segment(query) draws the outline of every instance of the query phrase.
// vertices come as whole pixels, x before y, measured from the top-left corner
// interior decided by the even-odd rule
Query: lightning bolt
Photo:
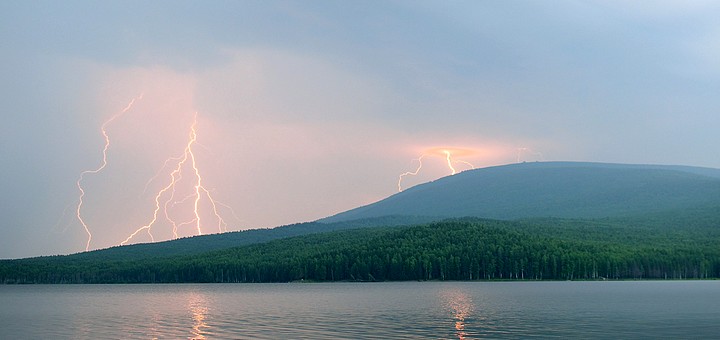
[[[422,159],[426,156],[423,154],[419,158],[415,159],[417,160],[419,164],[415,171],[410,172],[410,171],[400,174],[399,177],[397,184],[398,188],[398,192],[402,192],[402,181],[405,176],[415,176],[419,173],[422,168],[423,164],[422,163]]]
[[[457,171],[453,165],[453,163],[461,163],[466,165],[470,167],[470,169],[475,169],[474,165],[466,161],[460,160],[453,160],[452,158],[452,154],[450,150],[442,150],[442,153],[446,155],[445,156],[448,167],[451,171],[451,175],[456,175]]]
[[[475,168],[475,166],[469,162],[462,160],[455,160],[455,162],[461,163],[467,165],[469,168],[469,170],[474,170]]]
[[[154,243],[154,237],[152,233],[152,227],[157,223],[161,209],[163,213],[163,217],[171,224],[174,237],[178,239],[178,229],[187,225],[193,225],[198,235],[203,235],[200,208],[201,201],[206,198],[212,208],[212,212],[218,223],[219,232],[227,231],[227,224],[218,211],[218,205],[230,208],[225,204],[219,202],[213,198],[211,193],[203,184],[203,178],[199,169],[193,147],[197,144],[197,112],[191,125],[187,143],[181,156],[167,159],[160,171],[165,168],[174,161],[178,163],[170,174],[168,184],[157,192],[154,199],[155,207],[151,220],[146,224],[140,227],[119,244],[125,245],[141,232],[145,231]],[[171,212],[172,208],[189,200],[193,201],[192,218],[188,221],[178,223],[172,216]],[[179,201],[175,201],[178,183],[184,179],[184,171],[188,166],[192,169],[190,176],[193,181],[192,188],[192,193]],[[158,172],[148,183],[158,177]],[[235,216],[234,210],[230,209]]]
[[[171,157],[165,160],[162,167],[158,170],[154,176],[147,181],[142,192],[139,196],[138,198],[141,198],[147,191],[151,183],[157,179],[172,161],[179,161],[182,157],[183,156],[180,156],[176,157]]]
[[[451,171],[451,175],[455,175],[456,173],[456,169],[453,167],[452,162],[451,155],[450,151],[446,150],[443,150],[443,152],[446,156],[446,159],[448,167]]]
[[[415,171],[410,171],[400,174],[398,180],[398,192],[402,192],[402,181],[404,177],[409,176],[416,176],[421,170],[423,166],[423,158],[427,156],[433,156],[444,157],[447,164],[447,166],[451,173],[451,175],[455,175],[457,171],[454,164],[459,163],[465,164],[471,169],[475,169],[474,165],[466,161],[462,160],[456,160],[452,158],[452,149],[429,149],[418,158],[413,160],[417,160],[419,164]],[[470,151],[461,149],[454,149],[457,151],[463,151],[466,155]]]
[[[216,200],[214,200],[215,203],[229,210],[232,215],[235,219],[239,221],[240,219],[232,207],[226,204]],[[222,225],[222,229],[223,233],[228,231],[228,226],[223,220]]]
[[[76,183],[77,188],[80,192],[76,209],[76,217],[83,227],[88,237],[85,250],[88,251],[92,240],[92,234],[88,225],[82,217],[82,209],[84,202],[85,191],[82,185],[85,175],[96,174],[103,170],[107,165],[107,153],[110,146],[110,139],[106,129],[111,123],[127,112],[132,108],[136,101],[142,99],[143,93],[137,97],[133,98],[125,108],[108,119],[101,126],[101,132],[105,140],[104,147],[102,153],[102,163],[95,169],[82,171]]]

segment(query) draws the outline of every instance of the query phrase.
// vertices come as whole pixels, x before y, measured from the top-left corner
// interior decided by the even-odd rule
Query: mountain
[[[679,210],[689,208],[720,206],[720,169],[682,166],[640,165],[569,162],[534,162],[491,167],[466,171],[413,187],[375,203],[354,209],[323,219],[318,222],[331,223],[391,215],[398,216],[433,216],[442,218],[470,216],[497,219],[515,219],[537,217],[592,218],[627,216],[670,210]]]
[[[694,167],[558,162],[542,162],[507,165],[467,171],[408,189],[379,202],[314,222],[299,223],[271,228],[198,236],[169,241],[116,247],[70,255],[74,258],[133,259],[196,254],[297,236],[349,229],[384,226],[396,226],[422,224],[447,218],[472,216],[499,219],[513,219],[535,217],[599,217],[633,215],[638,220],[647,220],[646,215],[658,211],[666,212],[668,218],[676,218],[693,209],[713,209],[720,206],[720,170]]]
[[[355,209],[318,221],[265,229],[201,236],[151,244],[138,244],[70,255],[0,261],[0,283],[231,282],[284,282],[298,280],[332,281],[496,279],[720,278],[720,227],[720,170],[696,167],[558,162],[516,164],[472,170],[414,187],[373,204]]]

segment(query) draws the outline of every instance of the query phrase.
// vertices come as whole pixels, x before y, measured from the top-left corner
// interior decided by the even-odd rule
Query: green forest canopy
[[[718,209],[706,209],[685,215],[659,214],[637,218],[591,220],[579,219],[531,219],[515,221],[503,221],[472,218],[454,219],[414,226],[378,227],[336,231],[293,237],[190,255],[155,256],[143,258],[116,256],[62,256],[0,261],[0,283],[122,283],[195,282],[286,282],[302,280],[321,281],[457,280],[559,280],[720,278],[720,230]]]

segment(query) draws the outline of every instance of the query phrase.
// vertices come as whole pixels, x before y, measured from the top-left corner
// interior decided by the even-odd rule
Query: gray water
[[[440,282],[289,284],[47,285],[0,286],[0,339],[127,339],[369,339],[408,338],[421,339],[544,338],[720,338],[720,281],[682,281],[644,282],[502,282],[490,283]]]

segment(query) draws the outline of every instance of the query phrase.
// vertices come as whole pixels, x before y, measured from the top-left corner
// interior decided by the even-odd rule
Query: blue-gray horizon
[[[0,259],[72,253],[84,250],[91,232],[90,250],[116,245],[158,217],[152,231],[157,240],[211,232],[273,226],[315,220],[384,198],[408,187],[467,169],[535,160],[560,160],[644,164],[668,164],[720,168],[720,160],[710,149],[720,141],[717,89],[720,85],[720,4],[712,1],[680,2],[567,1],[510,3],[409,1],[317,2],[133,1],[0,2],[0,100],[3,112],[0,128],[1,196]],[[197,138],[182,178],[189,187],[167,187],[177,163],[167,161],[186,154],[191,126]],[[110,124],[105,124],[141,94],[143,98]],[[103,161],[104,138],[108,138],[107,166],[93,173]],[[130,242],[147,242],[151,238],[142,232]],[[156,195],[166,186],[169,194],[156,201]]]

